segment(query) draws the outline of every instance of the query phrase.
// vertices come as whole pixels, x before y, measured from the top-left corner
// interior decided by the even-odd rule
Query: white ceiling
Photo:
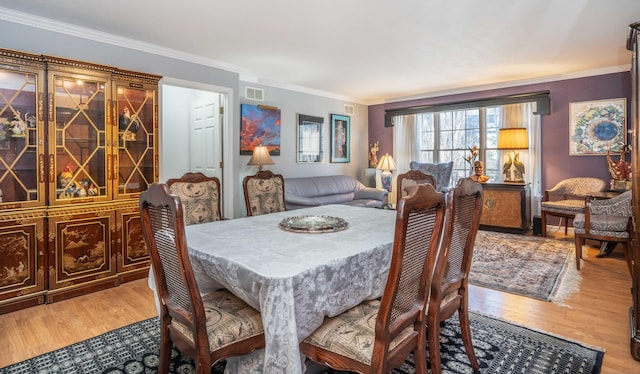
[[[15,21],[35,25],[52,24],[14,11],[47,18],[62,23],[78,35],[78,26],[102,32],[83,33],[93,38],[101,36],[116,44],[131,45],[129,39],[144,42],[146,47],[191,58],[196,57],[211,65],[240,73],[241,80],[347,98],[358,103],[371,104],[411,97],[422,97],[471,90],[629,70],[631,53],[625,49],[628,25],[640,20],[640,0],[329,0],[319,1],[297,0],[236,0],[232,1],[198,0],[167,1],[163,0],[110,0],[105,2],[69,0],[0,0],[0,8]]]

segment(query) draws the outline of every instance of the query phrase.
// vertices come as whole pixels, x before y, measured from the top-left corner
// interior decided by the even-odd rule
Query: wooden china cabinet
[[[52,302],[109,287],[146,275],[149,259],[142,236],[138,208],[138,195],[158,179],[157,132],[157,90],[158,76],[121,70],[117,68],[47,56],[0,49],[0,313],[48,302]]]

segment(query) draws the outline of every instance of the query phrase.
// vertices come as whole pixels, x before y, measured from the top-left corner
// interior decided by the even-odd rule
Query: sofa
[[[289,178],[285,179],[285,202],[287,210],[291,210],[315,206],[330,204],[343,204],[355,206],[372,207],[382,207],[387,204],[387,199],[388,191],[382,189],[367,187],[355,178],[345,175],[333,175],[331,176],[324,176],[293,178]]]

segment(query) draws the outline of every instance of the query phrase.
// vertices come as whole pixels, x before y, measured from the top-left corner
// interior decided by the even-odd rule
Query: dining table
[[[227,373],[302,373],[305,369],[304,359],[299,350],[299,343],[320,326],[326,316],[331,317],[340,314],[366,300],[380,297],[384,289],[391,259],[396,214],[394,210],[343,205],[324,205],[308,208],[187,226],[185,230],[189,254],[201,294],[224,287],[261,312],[265,333],[265,348],[249,355],[227,360]],[[316,221],[321,222],[317,229],[313,227]],[[340,221],[339,225],[327,224]]]

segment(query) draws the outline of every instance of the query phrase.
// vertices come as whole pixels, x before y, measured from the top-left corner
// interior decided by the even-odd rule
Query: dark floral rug
[[[503,373],[534,373],[599,374],[604,353],[601,349],[592,347],[476,313],[470,313],[471,327],[475,351],[479,361],[482,373],[498,374]],[[29,373],[52,373],[83,374],[96,373],[115,374],[157,373],[160,335],[158,318],[151,318],[31,359],[0,369],[0,374]],[[441,353],[444,373],[472,373],[462,342],[458,321],[453,317],[441,330]],[[174,347],[170,373],[195,373],[193,360],[183,357]],[[402,366],[394,370],[395,374],[415,374],[413,360],[411,356]],[[224,361],[213,368],[212,373],[218,374],[224,372]],[[320,372],[333,373],[328,369]]]
[[[530,236],[493,232],[480,230],[476,238],[471,271],[469,278],[471,284],[539,299],[551,301],[560,304],[579,288],[580,276],[575,264],[575,250],[573,241],[561,240],[536,236]]]

